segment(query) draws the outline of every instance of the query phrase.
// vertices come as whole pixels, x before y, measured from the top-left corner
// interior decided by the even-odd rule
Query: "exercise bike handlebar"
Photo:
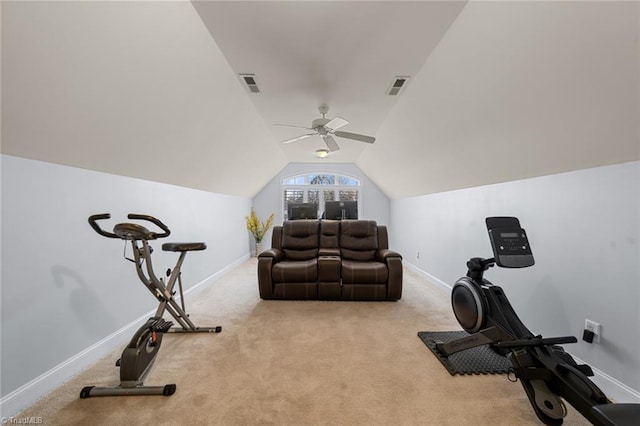
[[[163,238],[170,235],[170,230],[165,224],[155,217],[149,215],[135,214],[131,213],[126,217],[133,220],[144,220],[153,223],[164,232],[159,233],[155,232],[151,233],[154,238]],[[111,215],[108,213],[103,213],[101,214],[97,214],[91,215],[88,219],[90,226],[99,234],[108,238],[116,238],[121,239],[121,237],[112,232],[109,232],[102,229],[96,221],[110,219]]]
[[[170,235],[170,231],[168,227],[158,219],[152,216],[148,215],[136,214],[130,213],[127,217],[134,220],[143,220],[151,222],[163,230],[163,233],[154,233],[156,238],[162,238],[166,237]]]
[[[91,215],[88,219],[90,226],[99,234],[106,237],[111,238],[120,238],[116,234],[109,232],[105,231],[97,224],[97,220],[103,220],[111,218],[111,215],[108,213],[99,214]]]

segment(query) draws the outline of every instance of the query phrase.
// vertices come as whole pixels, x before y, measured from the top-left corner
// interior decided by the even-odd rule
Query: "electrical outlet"
[[[601,325],[593,321],[586,319],[585,322],[585,330],[588,330],[594,333],[593,343],[600,343],[601,331]]]

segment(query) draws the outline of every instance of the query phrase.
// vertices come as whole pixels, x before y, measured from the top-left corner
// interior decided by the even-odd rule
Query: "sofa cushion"
[[[387,282],[389,276],[387,267],[384,263],[372,261],[363,262],[361,261],[342,260],[341,273],[343,284],[356,284],[360,283],[365,284],[383,284]]]
[[[347,221],[343,221],[340,226],[340,245],[342,258],[347,260],[366,261],[373,261],[378,247],[377,225],[375,221],[361,220],[352,220]]]
[[[322,220],[320,224],[320,248],[327,249],[339,249],[339,238],[340,222],[335,220]]]
[[[272,270],[272,280],[277,283],[305,283],[317,281],[318,276],[317,259],[313,257],[313,259],[298,261],[287,261],[287,260],[274,264]]]
[[[282,248],[287,259],[296,260],[307,260],[316,258],[318,253],[319,235],[319,222],[316,220],[294,220],[290,221],[285,221],[283,225]]]

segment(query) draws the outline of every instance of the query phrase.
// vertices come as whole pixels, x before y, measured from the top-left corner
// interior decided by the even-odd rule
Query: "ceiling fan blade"
[[[314,130],[314,129],[307,127],[293,125],[283,124],[273,124],[273,126],[284,127],[288,127],[304,129],[309,130]]]
[[[311,133],[307,134],[296,137],[286,140],[281,143],[286,144],[287,144],[303,139],[316,135],[316,133]]]
[[[330,135],[322,135],[322,137],[325,143],[331,152],[339,150],[340,148],[334,138]]]
[[[324,126],[332,130],[335,130],[349,124],[349,121],[346,120],[339,117],[335,117],[327,123]]]
[[[337,131],[333,133],[339,137],[350,139],[371,144],[375,142],[375,137],[368,136],[359,134],[341,131]]]

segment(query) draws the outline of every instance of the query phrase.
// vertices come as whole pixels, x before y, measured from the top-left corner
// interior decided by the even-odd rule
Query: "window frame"
[[[303,202],[308,202],[310,190],[318,190],[318,210],[319,218],[324,210],[325,195],[325,191],[332,190],[334,194],[334,200],[339,200],[340,191],[357,191],[358,218],[362,217],[363,212],[362,205],[363,193],[364,191],[362,178],[338,172],[311,171],[293,174],[283,177],[280,181],[280,200],[281,216],[283,221],[288,219],[288,215],[285,196],[285,190],[299,190],[303,192]],[[325,184],[311,183],[312,178],[326,175],[333,176],[333,184]],[[347,179],[356,183],[347,185],[339,183]],[[286,183],[290,181],[293,183]]]

